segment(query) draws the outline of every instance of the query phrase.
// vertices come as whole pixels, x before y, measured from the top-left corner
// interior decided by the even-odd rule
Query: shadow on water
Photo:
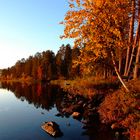
[[[6,82],[1,84],[1,87],[8,90],[12,91],[15,95],[18,100],[19,98],[22,102],[27,100],[28,104],[33,104],[36,109],[41,108],[47,110],[48,112],[52,109],[54,108],[56,109],[52,117],[54,117],[56,122],[59,121],[60,128],[61,128],[63,132],[63,137],[62,135],[59,139],[65,140],[63,139],[71,140],[69,139],[78,140],[76,139],[83,140],[125,140],[125,138],[121,136],[115,136],[116,132],[111,130],[108,126],[101,124],[99,118],[95,105],[93,102],[80,96],[73,96],[69,94],[64,93],[61,89],[56,86],[55,86],[48,84],[40,84],[42,83],[37,84],[33,84],[33,85],[29,84],[11,83],[6,83]],[[71,115],[73,111],[77,111],[81,113],[82,115],[78,118],[74,119],[76,118],[71,117]]]
[[[49,110],[54,107],[55,102],[58,88],[55,86],[44,84],[32,84],[34,85],[23,83],[25,84],[17,83],[8,83],[4,82],[6,83],[2,83],[2,88],[4,88],[13,92],[17,98],[21,100],[22,101],[26,100],[29,104],[32,104],[37,108],[41,107],[43,109]]]

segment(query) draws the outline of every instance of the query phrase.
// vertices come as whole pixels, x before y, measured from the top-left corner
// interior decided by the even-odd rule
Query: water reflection
[[[23,83],[25,84],[15,83],[9,83],[5,82],[3,83],[2,84],[2,88],[4,88],[13,92],[17,98],[21,100],[22,101],[26,100],[29,104],[35,104],[33,105],[37,108],[41,107],[43,109],[47,109],[48,111],[53,108],[55,103],[56,97],[58,91],[56,90],[59,89],[55,86],[44,84],[32,84],[34,85]]]
[[[20,101],[24,104],[25,101],[29,104],[34,106],[35,108],[30,109],[31,111],[26,107],[22,108],[22,112],[30,112],[30,117],[24,114],[23,118],[25,122],[29,122],[24,124],[19,121],[21,125],[14,125],[20,127],[17,129],[23,129],[23,125],[24,127],[28,127],[31,129],[29,130],[25,130],[24,134],[31,132],[30,133],[30,138],[24,135],[24,139],[37,140],[37,139],[42,140],[49,139],[49,140],[53,139],[44,132],[40,130],[41,123],[44,121],[54,121],[58,123],[64,135],[57,139],[66,140],[115,140],[114,133],[114,132],[110,130],[111,129],[106,126],[102,125],[97,118],[98,113],[93,113],[94,109],[94,108],[90,102],[86,99],[80,96],[71,97],[71,95],[63,93],[58,87],[52,85],[46,84],[32,84],[34,85],[29,84],[11,83],[6,83],[6,82],[1,84],[1,87],[8,90],[12,91],[18,100],[20,99]],[[76,120],[71,117],[68,111],[66,114],[66,110],[70,110],[70,108],[78,104],[80,105],[82,103],[85,107],[81,109],[82,117],[82,118]],[[10,135],[14,135],[14,140],[18,140],[21,134],[13,134],[13,133]],[[41,111],[40,115],[35,115],[37,110],[34,109],[39,109],[40,113]],[[35,131],[38,131],[38,137],[36,137]],[[10,140],[11,136],[8,137],[7,140]],[[4,137],[0,136],[0,140],[2,138]],[[120,138],[119,140],[123,139],[124,138]],[[12,110],[14,114],[15,112],[14,111]],[[44,110],[46,111],[42,111],[42,109]],[[2,129],[1,126],[0,129]],[[17,131],[16,129],[15,132]]]

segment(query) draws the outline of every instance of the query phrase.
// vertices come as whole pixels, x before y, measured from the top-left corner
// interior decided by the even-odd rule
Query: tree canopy
[[[135,51],[137,54],[137,48],[139,37],[139,26],[140,0],[84,0],[69,0],[69,4],[70,10],[67,12],[63,22],[62,23],[65,27],[63,36],[60,37],[65,38],[75,38],[75,46],[80,48],[81,55],[79,63],[86,69],[92,69],[94,65],[91,65],[100,58],[108,59],[112,58],[112,62],[114,65],[115,70],[118,76],[121,80],[120,74],[122,73],[126,76],[128,76],[132,70],[133,65],[132,62],[134,62],[133,57]],[[124,67],[122,67],[122,62],[125,61],[126,71],[124,71]],[[127,55],[123,55],[127,52]],[[128,53],[128,49],[130,50]],[[119,64],[119,66],[116,65]]]

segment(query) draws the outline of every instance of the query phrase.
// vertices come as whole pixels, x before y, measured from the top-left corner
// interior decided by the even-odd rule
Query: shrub
[[[120,127],[124,128],[128,128],[127,129],[130,134],[132,130],[136,131],[136,129],[140,123],[140,92],[138,92],[138,89],[136,85],[136,88],[135,88],[134,84],[135,86],[134,82],[133,85],[129,83],[128,85],[130,89],[132,91],[128,93],[127,93],[122,89],[119,90],[106,96],[104,100],[101,104],[98,111],[99,112],[101,121],[104,123],[116,124],[115,126],[120,128]],[[130,87],[129,84],[131,85]]]

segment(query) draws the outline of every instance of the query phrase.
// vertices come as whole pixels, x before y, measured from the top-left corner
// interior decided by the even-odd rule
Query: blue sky
[[[63,25],[58,24],[63,20],[64,16],[68,10],[68,0],[0,0],[0,68],[6,68],[11,66],[15,64],[16,61],[21,59],[22,58],[26,58],[30,55],[34,55],[37,52],[41,52],[45,50],[51,50],[55,52],[56,53],[61,45],[64,44],[71,43],[73,42],[67,39],[65,40],[60,40],[59,36],[63,34],[63,29],[64,29]]]

